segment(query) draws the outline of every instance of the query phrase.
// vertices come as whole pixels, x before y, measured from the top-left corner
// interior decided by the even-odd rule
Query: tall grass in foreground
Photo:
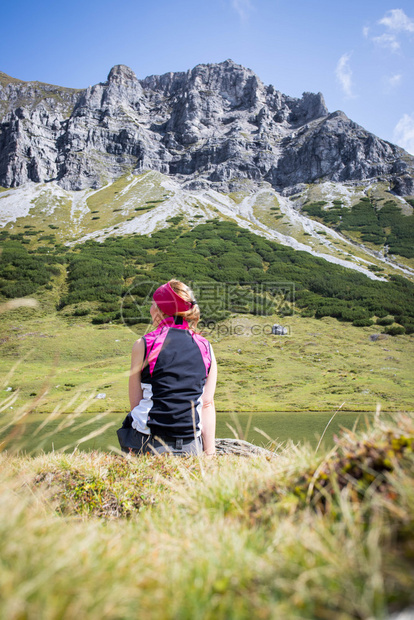
[[[334,450],[324,454],[307,446],[285,445],[276,455],[249,457],[221,456],[211,460],[190,457],[185,459],[150,456],[137,458],[99,452],[54,453],[33,457],[4,452],[0,457],[0,619],[56,619],[230,619],[235,618],[320,619],[388,618],[391,612],[414,604],[414,489],[413,480],[414,416],[400,416],[394,424],[376,419],[373,427],[358,435],[345,430]]]

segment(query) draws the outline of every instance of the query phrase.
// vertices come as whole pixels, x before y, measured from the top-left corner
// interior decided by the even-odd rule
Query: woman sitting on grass
[[[122,429],[118,433],[122,449],[127,452],[131,450],[137,453],[168,452],[178,455],[204,453],[212,456],[215,452],[215,415],[214,398],[217,376],[217,365],[210,343],[194,330],[200,318],[200,310],[189,287],[177,280],[170,280],[155,291],[150,312],[155,330],[136,341],[133,345],[129,383],[130,413],[123,422],[123,429],[130,428],[128,434],[129,442],[122,442]]]

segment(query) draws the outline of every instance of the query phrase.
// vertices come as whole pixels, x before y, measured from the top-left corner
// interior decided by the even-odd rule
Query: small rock
[[[215,440],[216,452],[218,454],[234,454],[240,456],[245,456],[249,457],[259,455],[263,455],[275,457],[276,453],[259,446],[254,445],[244,440],[227,438],[218,438]]]
[[[105,399],[106,397],[106,393],[98,393],[95,398],[98,399]]]
[[[274,324],[272,327],[272,334],[275,335],[285,335],[288,333],[288,329],[287,328],[277,324]]]
[[[372,334],[368,337],[371,341],[384,340],[388,338],[388,336],[389,335],[380,333],[381,334]]]

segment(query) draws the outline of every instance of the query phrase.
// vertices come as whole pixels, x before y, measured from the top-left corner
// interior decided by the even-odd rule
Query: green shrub
[[[4,243],[0,264],[0,293],[8,298],[21,297],[34,293],[40,286],[47,285],[53,275],[60,273],[58,268],[52,265],[57,259],[52,254],[42,255],[42,251],[32,252],[28,252],[21,240],[19,241],[9,241]],[[45,252],[49,252],[49,248],[44,248]]]
[[[2,286],[1,290],[2,294],[9,298],[17,298],[24,297],[33,293],[37,290],[36,284],[31,281],[24,280],[20,280],[19,282],[7,284]]]
[[[158,205],[152,205],[148,204],[147,206],[140,207],[136,207],[134,210],[138,212],[143,211],[147,211],[155,208]]]
[[[389,316],[386,316],[382,318],[377,318],[376,323],[378,325],[385,326],[392,325],[394,322],[394,318]]]
[[[92,323],[95,324],[106,324],[113,321],[112,320],[116,317],[111,313],[107,313],[103,314],[100,314],[92,318]]]
[[[402,326],[397,325],[393,325],[393,326],[386,328],[385,333],[392,336],[401,335],[405,334],[406,332],[405,328]]]
[[[180,223],[183,219],[183,217],[181,216],[175,216],[168,218],[166,221],[174,225],[176,225]]]
[[[91,310],[88,308],[78,308],[73,312],[73,316],[85,316],[89,314],[90,314]]]
[[[366,327],[370,326],[374,324],[374,321],[370,319],[355,319],[352,324],[357,327]]]

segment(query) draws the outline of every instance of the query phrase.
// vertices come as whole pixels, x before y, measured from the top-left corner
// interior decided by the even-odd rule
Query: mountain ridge
[[[110,70],[107,81],[84,89],[73,89],[33,82],[0,79],[0,184],[6,187],[16,187],[30,181],[37,183],[55,180],[62,188],[70,190],[97,189],[125,174],[154,170],[173,177],[189,190],[212,188],[223,193],[248,188],[255,190],[265,182],[284,195],[293,194],[308,184],[326,181],[343,182],[382,181],[397,195],[406,196],[414,194],[414,158],[400,148],[371,134],[338,111],[329,113],[322,94],[304,93],[301,98],[290,97],[263,83],[255,73],[227,59],[223,63],[199,65],[189,71],[146,77],[140,81],[129,67],[117,65]]]

